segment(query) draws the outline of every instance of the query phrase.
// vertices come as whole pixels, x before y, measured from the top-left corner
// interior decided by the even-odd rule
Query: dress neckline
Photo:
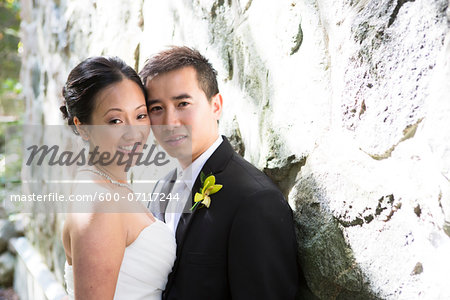
[[[133,242],[132,242],[127,246],[126,246],[125,250],[129,247],[136,243],[137,240],[143,235],[144,231],[145,231],[150,228],[158,222],[163,222],[159,220],[160,219],[155,218],[155,221],[145,227],[140,231],[138,235]]]

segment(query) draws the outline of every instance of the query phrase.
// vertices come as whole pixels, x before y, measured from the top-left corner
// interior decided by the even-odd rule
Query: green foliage
[[[22,86],[18,80],[10,78],[7,78],[0,82],[0,96],[5,93],[7,92],[16,94],[20,94],[22,90]]]
[[[19,35],[20,21],[20,1],[16,0],[0,0],[0,85],[0,115],[12,115],[19,116],[23,111],[24,107],[19,95],[22,89],[19,81],[20,63],[20,59],[18,51],[21,46]]]
[[[11,116],[20,116],[24,110],[22,101],[19,96],[21,92],[22,88],[19,82],[20,63],[20,59],[18,51],[21,46],[19,35],[20,23],[20,1],[16,0],[0,0],[0,118],[4,115]],[[12,135],[7,134],[8,129],[12,128],[16,125],[20,125],[20,121],[9,122],[10,119],[2,119],[0,123],[0,205],[8,190],[16,189],[20,189],[20,176],[22,160],[21,152],[22,146],[22,139],[20,134]]]
[[[21,134],[12,134],[21,128],[21,121],[13,121],[15,122],[0,123],[0,196],[0,206],[2,202],[7,194],[12,191],[20,189],[21,183],[21,177],[20,179],[22,164],[22,141]]]
[[[20,2],[16,0],[1,0],[0,5],[0,66],[1,64],[0,73],[0,80],[4,80],[6,78],[18,78],[20,67],[20,59],[18,55],[18,46],[20,41],[18,32],[20,28]]]
[[[1,6],[3,6],[9,10],[12,11],[17,14],[20,12],[20,1],[14,0],[0,0]]]

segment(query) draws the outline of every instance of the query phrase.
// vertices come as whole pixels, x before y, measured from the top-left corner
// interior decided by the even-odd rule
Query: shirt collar
[[[224,141],[220,134],[212,145],[195,160],[184,170],[179,166],[177,168],[177,179],[184,181],[187,186],[192,190],[195,180],[198,176],[201,170],[206,162],[220,145]]]

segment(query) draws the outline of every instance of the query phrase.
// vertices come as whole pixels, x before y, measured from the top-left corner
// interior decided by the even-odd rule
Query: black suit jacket
[[[206,175],[214,174],[217,184],[223,184],[222,189],[211,196],[211,204],[209,208],[203,207],[197,209],[192,213],[182,213],[176,232],[177,248],[177,257],[163,296],[164,300],[184,299],[188,300],[253,299],[275,299],[286,300],[295,298],[298,288],[297,252],[292,212],[282,194],[267,176],[234,152],[226,137],[201,170]],[[201,186],[199,175],[193,187],[192,198],[186,205],[192,207],[195,193]]]

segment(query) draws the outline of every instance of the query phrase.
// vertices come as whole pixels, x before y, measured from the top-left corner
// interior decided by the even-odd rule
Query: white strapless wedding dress
[[[166,224],[156,218],[156,221],[143,229],[133,243],[126,247],[117,282],[114,299],[120,300],[124,299],[129,300],[160,300],[162,293],[167,283],[168,275],[172,269],[176,254],[176,243],[173,234]],[[65,268],[65,277],[69,298],[74,300],[74,288],[73,271],[72,267],[66,261]]]

